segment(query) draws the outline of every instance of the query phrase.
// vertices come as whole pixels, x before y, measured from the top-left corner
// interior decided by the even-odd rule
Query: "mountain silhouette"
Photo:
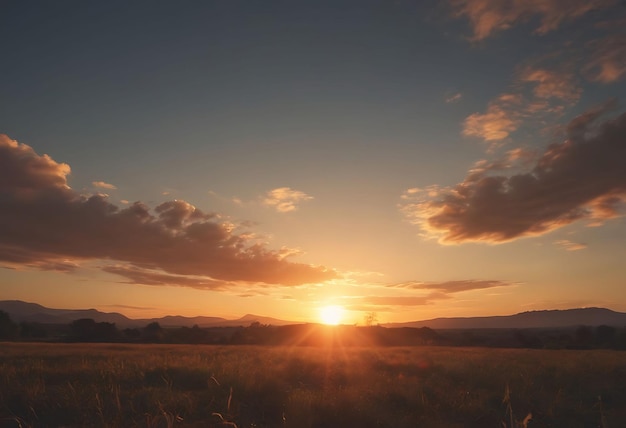
[[[219,317],[198,316],[188,317],[173,315],[158,318],[140,319],[132,319],[115,312],[102,312],[95,309],[51,309],[35,303],[30,303],[17,300],[0,301],[0,310],[8,313],[14,322],[35,322],[47,324],[67,324],[77,319],[90,318],[97,322],[115,323],[119,328],[141,327],[156,321],[163,327],[191,327],[195,325],[202,327],[220,327],[247,326],[255,322],[262,324],[278,326],[294,324],[298,322],[251,314],[247,314],[240,318],[231,320]],[[411,322],[382,324],[383,327],[394,328],[406,327],[440,329],[506,329],[529,328],[554,328],[580,326],[580,325],[593,326],[605,325],[619,327],[626,327],[626,313],[617,312],[606,308],[578,308],[576,309],[531,311],[505,316],[471,317],[441,318]]]
[[[248,314],[238,319],[230,320],[219,317],[209,317],[205,316],[187,317],[176,315],[145,319],[132,319],[115,312],[102,312],[95,309],[56,309],[48,308],[38,304],[15,300],[0,301],[0,310],[8,313],[12,320],[16,322],[34,322],[46,324],[67,324],[77,319],[90,318],[97,322],[105,322],[114,323],[120,328],[142,327],[153,322],[157,322],[163,327],[191,327],[195,325],[202,327],[216,327],[247,326],[254,322],[258,322],[262,324],[281,325],[295,324],[295,322],[287,321],[274,318]]]
[[[551,328],[570,327],[583,325],[590,326],[606,325],[620,327],[626,326],[626,313],[617,312],[609,309],[592,307],[560,310],[547,310],[531,311],[505,316],[473,317],[440,318],[402,323],[389,323],[383,326],[388,327],[429,327],[433,329],[466,329],[545,328]]]

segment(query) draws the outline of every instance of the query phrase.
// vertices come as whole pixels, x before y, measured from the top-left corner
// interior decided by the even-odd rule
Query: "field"
[[[296,428],[349,427],[516,427],[626,427],[626,352],[595,350],[588,351],[500,349],[442,347],[264,347],[242,346],[63,344],[0,343],[0,426],[45,427],[133,427],[292,427]]]

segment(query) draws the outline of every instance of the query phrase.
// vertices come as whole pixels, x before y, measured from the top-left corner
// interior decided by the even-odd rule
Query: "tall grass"
[[[611,351],[559,351],[424,347],[398,348],[230,347],[174,345],[4,344],[0,345],[0,426],[45,427],[67,426],[146,427],[278,427],[282,428],[373,427],[617,427],[626,426],[626,353]]]

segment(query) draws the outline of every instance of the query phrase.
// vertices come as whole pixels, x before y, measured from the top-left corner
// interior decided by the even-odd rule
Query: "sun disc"
[[[324,324],[331,325],[337,325],[341,322],[343,315],[343,309],[341,306],[333,305],[322,307],[320,311],[320,316],[321,320]]]

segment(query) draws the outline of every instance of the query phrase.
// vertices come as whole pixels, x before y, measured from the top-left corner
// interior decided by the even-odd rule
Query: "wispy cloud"
[[[382,285],[386,289],[395,289],[404,293],[403,295],[373,295],[358,297],[345,297],[344,305],[348,310],[363,311],[392,311],[398,308],[422,306],[433,304],[439,301],[452,299],[459,293],[472,291],[514,286],[516,283],[498,280],[454,280],[456,281],[434,282],[411,281]]]
[[[416,290],[436,290],[442,293],[451,294],[466,291],[470,291],[486,289],[498,287],[505,287],[515,285],[515,283],[498,280],[455,280],[457,281],[434,282],[426,282],[412,281],[388,285],[389,287]]]
[[[65,261],[95,260],[99,259],[117,261],[131,268],[116,271],[136,282],[140,273],[146,281],[160,282],[173,281],[174,277],[160,278],[155,274],[147,275],[146,270],[176,276],[203,276],[220,283],[236,281],[289,285],[320,282],[337,277],[337,272],[326,268],[288,261],[293,252],[287,249],[276,251],[269,249],[250,234],[236,233],[233,225],[222,221],[216,213],[206,213],[182,200],[168,201],[152,209],[138,201],[121,209],[108,201],[105,195],[82,195],[69,188],[66,177],[71,171],[68,165],[56,162],[47,155],[39,155],[30,147],[0,134],[0,200],[3,208],[0,212],[0,260],[8,264],[45,268],[68,266]],[[192,277],[186,285],[202,287],[209,283],[196,282]]]
[[[531,0],[523,1],[501,0],[450,0],[454,15],[459,18],[463,17],[469,20],[473,33],[472,40],[477,41],[485,39],[495,33],[509,29],[514,26],[538,18],[539,24],[533,31],[537,34],[545,34],[556,29],[565,21],[572,21],[595,9],[602,9],[617,4],[617,0]]]
[[[588,59],[583,66],[583,72],[589,80],[606,84],[618,81],[626,77],[626,32],[623,25],[626,23],[625,19],[618,33],[609,35],[599,39],[588,42],[587,47],[591,52]]]
[[[457,92],[451,95],[447,96],[446,95],[445,102],[448,103],[455,103],[461,100],[462,96],[462,94],[461,92]]]
[[[554,68],[548,68],[536,64],[523,66],[517,73],[512,90],[499,95],[489,103],[485,113],[473,113],[465,119],[463,126],[463,135],[467,136],[478,137],[489,143],[491,149],[496,148],[526,121],[538,121],[546,115],[561,115],[567,108],[576,104],[581,95],[582,91],[573,72],[566,70],[566,67]]]
[[[267,206],[272,207],[277,211],[283,213],[295,211],[300,203],[313,199],[313,197],[301,191],[295,190],[288,187],[281,187],[268,191],[263,200],[263,204]]]
[[[153,310],[157,309],[153,307],[148,307],[136,306],[120,304],[111,304],[107,305],[100,305],[100,307],[113,308],[125,309],[140,310]]]
[[[623,164],[626,154],[626,112],[601,124],[597,123],[600,117],[615,106],[615,102],[609,102],[572,120],[567,127],[565,142],[551,144],[528,170],[510,175],[498,175],[486,168],[482,171],[471,171],[464,181],[451,188],[440,189],[433,195],[427,195],[423,192],[405,193],[401,209],[410,221],[420,226],[427,236],[439,236],[440,243],[455,244],[472,241],[477,242],[500,243],[523,237],[541,235],[579,220],[586,219],[596,224],[619,215],[619,207],[626,199],[626,169]]]
[[[430,304],[437,300],[442,300],[451,298],[448,294],[435,292],[424,296],[367,296],[355,299],[355,303],[360,305],[383,306],[421,306]]]
[[[101,181],[93,181],[92,184],[94,187],[104,189],[110,190],[114,190],[118,188],[115,185]]]
[[[576,103],[580,97],[581,90],[576,81],[574,74],[570,71],[528,66],[523,69],[520,76],[520,82],[532,85],[532,93],[537,99],[544,100],[554,99],[562,101],[570,105]]]
[[[568,240],[558,240],[553,243],[558,246],[559,246],[568,251],[577,251],[582,250],[587,248],[587,245],[583,243],[579,243]]]
[[[236,286],[237,282],[222,281],[196,275],[174,275],[151,269],[146,269],[130,265],[111,265],[100,268],[105,272],[125,277],[129,280],[124,283],[160,286],[178,286],[209,290],[222,290]]]

